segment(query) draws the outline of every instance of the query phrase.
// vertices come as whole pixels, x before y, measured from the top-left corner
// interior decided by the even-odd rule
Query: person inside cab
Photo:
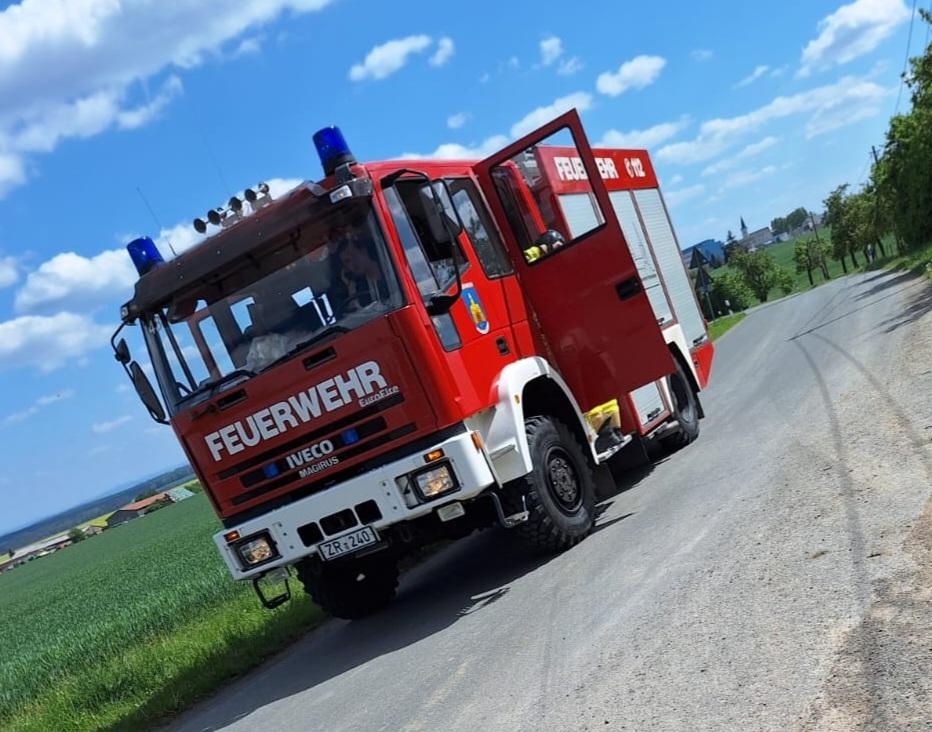
[[[388,284],[379,261],[358,234],[348,233],[343,235],[337,240],[335,265],[339,271],[331,298],[339,316],[361,310],[374,303],[387,300],[389,296]]]

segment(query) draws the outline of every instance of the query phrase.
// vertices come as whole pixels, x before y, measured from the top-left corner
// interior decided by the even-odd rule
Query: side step
[[[488,494],[491,498],[500,523],[503,528],[509,529],[529,520],[529,512],[526,505],[526,497],[522,494],[522,504],[523,510],[505,517],[499,496],[493,491]]]

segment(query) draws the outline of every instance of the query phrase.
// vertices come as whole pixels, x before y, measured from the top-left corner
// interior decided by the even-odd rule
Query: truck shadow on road
[[[446,547],[402,575],[397,600],[384,611],[370,618],[357,621],[330,620],[258,670],[238,680],[198,707],[166,723],[165,729],[204,732],[221,729],[247,717],[256,710],[310,690],[381,657],[400,652],[462,620],[472,617],[506,598],[514,585],[550,562],[572,561],[571,553],[552,556],[532,555],[515,537],[496,529],[481,532]],[[596,531],[600,531],[634,514],[606,517],[614,501],[611,497],[596,506]],[[650,472],[648,468],[628,482],[615,486],[614,496],[629,488]],[[315,699],[309,698],[306,706],[313,708]]]

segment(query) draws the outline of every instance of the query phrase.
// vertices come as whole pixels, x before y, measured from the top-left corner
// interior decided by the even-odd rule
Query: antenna
[[[158,227],[159,231],[163,231],[164,229],[154,211],[139,186],[137,186],[136,190],[152,217]],[[177,256],[169,237],[166,234],[166,239],[173,256]]]

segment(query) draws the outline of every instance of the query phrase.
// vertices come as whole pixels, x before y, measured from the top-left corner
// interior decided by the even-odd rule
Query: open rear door
[[[574,109],[474,166],[476,174],[503,234],[529,304],[536,315],[557,367],[573,391],[585,411],[671,373],[675,369],[602,180],[599,169]],[[559,179],[561,195],[555,195],[554,184]]]

